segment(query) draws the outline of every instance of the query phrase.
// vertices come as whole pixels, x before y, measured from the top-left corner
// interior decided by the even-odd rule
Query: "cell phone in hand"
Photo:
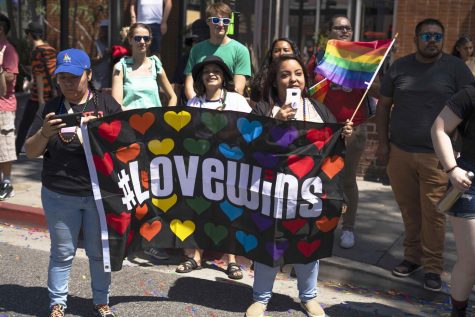
[[[83,118],[83,113],[81,112],[77,112],[79,113],[70,113],[55,115],[50,118],[55,119],[61,119],[63,124],[64,122],[66,125],[66,127],[79,126],[81,121],[82,116]]]
[[[287,88],[286,91],[286,99],[285,104],[289,104],[290,103],[293,109],[296,109],[298,106],[299,105],[301,92],[299,88]]]

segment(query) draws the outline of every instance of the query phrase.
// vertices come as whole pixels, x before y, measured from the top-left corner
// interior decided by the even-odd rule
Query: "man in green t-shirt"
[[[227,31],[228,27],[231,22],[231,10],[229,6],[221,2],[217,2],[208,6],[206,10],[206,21],[210,29],[210,38],[193,46],[184,73],[186,75],[185,82],[185,94],[188,99],[192,99],[195,95],[191,73],[194,66],[210,55],[215,55],[220,57],[230,69],[233,74],[233,79],[236,91],[242,95],[244,91],[247,77],[251,76],[251,67],[249,51],[245,46],[227,36]]]

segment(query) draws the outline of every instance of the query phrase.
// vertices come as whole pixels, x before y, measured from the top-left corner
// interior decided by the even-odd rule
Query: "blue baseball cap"
[[[68,73],[72,74],[76,76],[81,76],[85,70],[90,70],[90,60],[88,55],[84,51],[77,49],[71,48],[58,53],[56,61],[56,69],[54,74],[63,73]]]

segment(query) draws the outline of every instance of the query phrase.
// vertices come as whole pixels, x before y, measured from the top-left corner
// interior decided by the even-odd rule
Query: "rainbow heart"
[[[140,233],[142,237],[144,237],[147,241],[151,241],[161,230],[162,229],[162,225],[160,221],[156,220],[151,223],[143,223],[140,229]]]
[[[156,139],[152,140],[148,143],[148,147],[149,151],[156,155],[165,155],[169,153],[173,150],[174,146],[174,142],[171,138],[166,138],[162,140],[161,141]]]
[[[168,198],[163,199],[153,198],[152,199],[152,204],[159,208],[160,209],[165,213],[172,207],[176,204],[177,200],[177,196],[178,195],[174,194]]]
[[[176,219],[172,221],[171,220],[170,227],[171,231],[182,241],[183,241],[195,231],[195,225],[192,221],[188,220],[187,220],[183,222],[180,220]]]
[[[111,213],[107,213],[106,216],[106,221],[109,227],[113,228],[114,230],[115,231],[121,235],[123,235],[129,226],[131,221],[131,213],[122,212],[119,214]]]
[[[344,168],[344,160],[341,156],[335,155],[331,157],[326,157],[323,162],[321,168],[322,171],[331,179],[337,174]]]
[[[239,243],[244,247],[244,251],[247,253],[252,250],[256,248],[258,244],[257,238],[253,235],[251,234],[247,234],[243,231],[237,231],[235,235]]]
[[[201,117],[201,121],[205,124],[208,129],[215,134],[224,128],[228,124],[227,117],[221,114],[213,114],[208,112],[204,112]]]
[[[321,244],[321,240],[315,240],[311,242],[309,242],[301,240],[297,242],[297,248],[305,257],[309,257],[312,254],[319,248]]]
[[[103,158],[102,156],[97,155],[93,155],[93,159],[96,170],[105,175],[108,176],[112,173],[114,166],[113,168],[113,163],[111,157],[109,153],[105,153]]]
[[[236,146],[235,147],[231,147],[227,144],[225,143],[221,143],[218,148],[220,153],[225,157],[228,159],[232,159],[239,160],[244,156],[244,154],[240,148]]]
[[[199,215],[205,211],[211,206],[211,202],[200,196],[198,197],[187,199],[185,200],[186,204],[195,211]]]
[[[144,205],[140,205],[136,207],[135,211],[135,215],[138,220],[141,220],[148,212],[148,207],[146,203],[142,204]]]
[[[266,242],[266,243],[265,247],[267,252],[271,255],[274,261],[275,261],[283,256],[285,252],[289,245],[288,241],[277,241],[273,242]]]
[[[185,111],[181,111],[178,113],[171,111],[169,111],[164,114],[164,118],[165,122],[177,131],[179,131],[183,128],[189,123],[191,119],[191,115],[189,112]]]
[[[245,118],[239,118],[237,121],[237,127],[242,136],[247,143],[251,142],[262,134],[263,130],[262,124],[258,121],[250,121]]]
[[[307,225],[307,220],[301,218],[297,218],[295,219],[282,221],[282,225],[293,234],[295,235],[306,223]]]
[[[202,139],[196,140],[192,138],[185,138],[184,142],[183,143],[185,149],[192,154],[199,155],[204,155],[210,148],[210,142]]]
[[[147,130],[151,127],[155,120],[155,116],[152,112],[147,112],[142,115],[136,114],[132,115],[129,119],[129,125],[135,130],[144,135]]]
[[[225,200],[219,205],[221,209],[230,220],[231,221],[233,221],[238,218],[243,214],[243,209],[235,206],[230,203],[226,200]]]
[[[115,141],[117,138],[120,132],[121,128],[121,121],[117,120],[113,120],[112,122],[108,123],[105,122],[99,125],[98,130],[98,134],[104,139],[105,139],[111,143]]]
[[[125,164],[126,164],[136,158],[139,154],[141,149],[140,150],[140,146],[138,143],[134,143],[126,147],[122,147],[117,150],[115,154],[117,159]]]
[[[206,223],[204,226],[204,230],[206,235],[212,240],[215,245],[218,245],[221,241],[227,237],[228,233],[228,231],[225,226],[221,225],[216,225],[212,223]]]
[[[326,127],[322,129],[309,129],[307,132],[306,136],[308,140],[312,143],[320,150],[326,143],[330,141],[333,135],[333,132],[331,128],[327,127]]]
[[[288,158],[288,166],[291,171],[300,179],[301,179],[311,171],[314,166],[314,162],[312,158],[308,156],[301,157],[297,155],[290,155]]]
[[[271,135],[275,142],[275,143],[284,148],[286,148],[296,139],[297,139],[299,134],[297,129],[292,126],[287,127],[283,127],[275,126],[277,127],[272,127],[270,130]]]
[[[339,222],[340,217],[335,217],[330,219],[325,216],[322,217],[322,218],[314,222],[319,230],[326,233],[334,229],[335,229]]]

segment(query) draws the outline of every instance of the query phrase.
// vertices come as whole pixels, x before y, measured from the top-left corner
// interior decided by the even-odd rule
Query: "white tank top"
[[[163,0],[137,0],[137,22],[146,24],[161,23],[163,11]]]

